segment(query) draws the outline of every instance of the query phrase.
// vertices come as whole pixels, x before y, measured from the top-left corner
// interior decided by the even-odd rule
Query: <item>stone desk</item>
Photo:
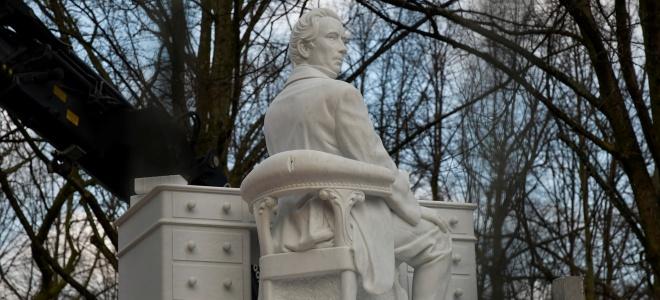
[[[128,210],[116,223],[119,233],[119,299],[123,300],[218,299],[251,299],[251,249],[258,249],[255,241],[250,241],[250,231],[254,229],[254,220],[242,200],[238,189],[186,185],[167,184],[153,187],[148,193],[134,197],[132,206]]]
[[[141,194],[131,199],[131,206],[116,223],[119,233],[119,300],[148,299],[168,300],[173,299],[199,300],[242,299],[249,300],[257,297],[251,293],[251,265],[258,262],[259,253],[254,218],[241,198],[239,189],[196,186],[181,184],[161,184],[157,180],[140,188]],[[474,204],[453,203],[430,201],[420,201],[420,205],[432,208],[448,220],[452,228],[454,245],[451,289],[454,299],[476,299],[476,271],[473,220]],[[407,288],[412,281],[408,275],[409,267],[404,265],[400,269],[399,282]]]

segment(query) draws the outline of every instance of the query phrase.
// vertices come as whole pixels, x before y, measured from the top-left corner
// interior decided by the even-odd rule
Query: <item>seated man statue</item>
[[[308,12],[299,19],[292,31],[289,47],[289,56],[295,67],[283,89],[270,105],[266,114],[264,128],[268,151],[270,155],[289,150],[306,149],[321,151],[388,168],[395,174],[396,179],[392,187],[393,196],[389,199],[369,199],[356,205],[351,212],[356,266],[364,291],[372,295],[378,295],[391,291],[394,284],[396,262],[405,262],[414,267],[412,299],[444,299],[450,278],[450,261],[451,241],[445,222],[430,211],[420,207],[410,189],[408,173],[399,170],[385,149],[369,118],[368,112],[360,92],[353,86],[336,78],[347,50],[344,42],[346,35],[340,17],[330,9],[318,8]],[[333,234],[331,211],[325,203],[311,197],[300,199],[280,199],[279,208],[280,214],[273,227],[276,251],[283,252],[298,251],[331,246]]]

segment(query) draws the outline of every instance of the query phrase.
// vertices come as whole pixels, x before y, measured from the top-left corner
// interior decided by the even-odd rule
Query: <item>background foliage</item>
[[[372,1],[322,2],[340,12],[352,34],[348,56],[341,78],[355,85],[363,93],[375,127],[398,166],[411,172],[416,195],[423,199],[478,203],[476,215],[479,296],[484,299],[547,299],[550,281],[559,276],[584,275],[587,299],[660,299],[660,186],[656,177],[660,152],[660,6],[653,1],[611,0],[578,0]],[[102,76],[112,83],[137,107],[163,106],[175,117],[194,110],[202,117],[202,130],[197,149],[200,154],[215,150],[231,186],[237,186],[253,166],[267,155],[261,130],[264,112],[291,70],[286,57],[288,32],[301,12],[320,3],[300,0],[267,1],[247,0],[93,1],[37,0],[28,2],[47,25]],[[128,207],[102,189],[94,179],[75,169],[66,179],[46,172],[51,149],[42,139],[3,112],[0,127],[0,299],[117,298],[116,230],[111,223]]]

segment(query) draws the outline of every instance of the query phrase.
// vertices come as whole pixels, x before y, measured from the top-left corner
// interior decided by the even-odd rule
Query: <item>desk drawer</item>
[[[224,220],[238,221],[242,219],[243,207],[241,195],[222,195],[210,193],[199,193],[193,194],[189,193],[173,192],[173,216],[181,218]]]
[[[173,263],[173,298],[176,300],[207,300],[211,299],[236,300],[243,300],[243,266],[237,265],[212,265],[208,264],[204,265],[177,263]]]
[[[452,274],[469,275],[475,274],[476,267],[475,248],[474,242],[468,241],[453,240],[453,247],[451,256],[452,262]]]
[[[180,230],[173,230],[173,259],[178,260],[216,262],[243,263],[243,235],[239,233],[213,232],[207,231]]]
[[[440,208],[433,208],[434,211],[449,224],[451,232],[455,234],[464,234],[472,236],[474,235],[473,218],[473,212],[470,210],[451,210]]]
[[[448,300],[477,300],[476,282],[474,277],[463,276],[457,275],[453,275],[449,287]]]

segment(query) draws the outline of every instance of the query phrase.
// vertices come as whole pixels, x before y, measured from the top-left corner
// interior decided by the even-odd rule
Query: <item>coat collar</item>
[[[299,65],[294,68],[292,73],[285,84],[284,88],[288,86],[292,83],[303,79],[314,78],[318,78],[335,79],[337,75],[325,68],[319,66],[305,65]]]

